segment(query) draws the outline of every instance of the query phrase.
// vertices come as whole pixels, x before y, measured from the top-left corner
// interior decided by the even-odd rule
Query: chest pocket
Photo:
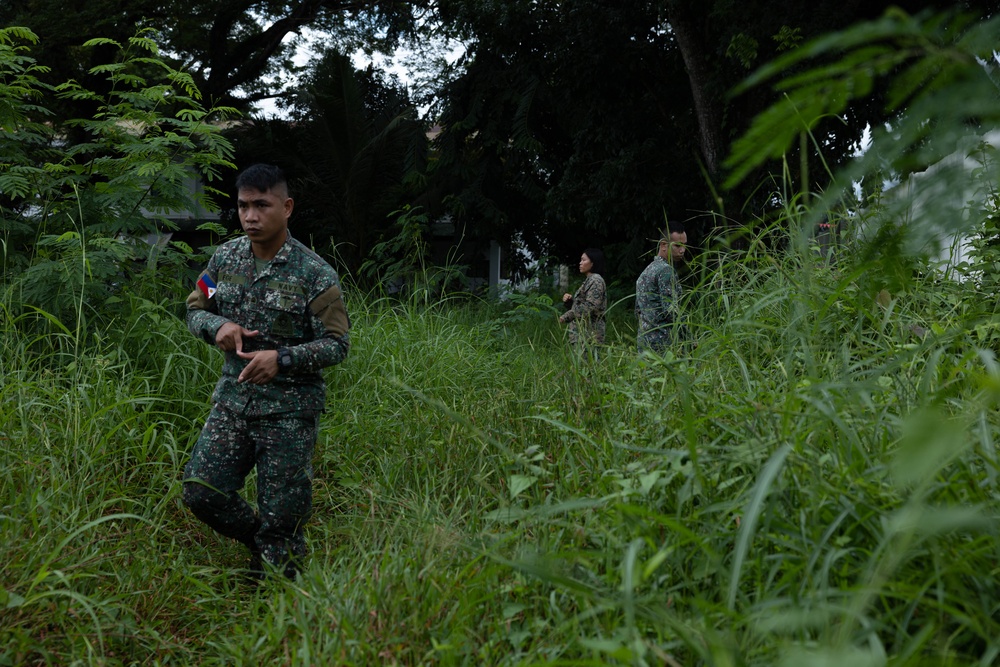
[[[242,284],[220,281],[217,287],[214,297],[217,301],[219,313],[223,316],[232,319],[238,318],[240,304],[244,302],[244,288]]]
[[[269,289],[265,295],[265,303],[267,320],[269,332],[272,336],[287,339],[301,339],[305,337],[308,319],[306,315],[307,304],[304,295],[277,290]]]

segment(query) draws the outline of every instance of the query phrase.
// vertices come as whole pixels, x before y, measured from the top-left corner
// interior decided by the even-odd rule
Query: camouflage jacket
[[[292,358],[292,371],[277,376],[268,384],[237,383],[237,378],[247,363],[234,352],[226,352],[221,376],[212,400],[252,417],[300,410],[323,411],[327,391],[321,369],[344,361],[349,351],[349,322],[337,273],[327,262],[289,235],[287,241],[258,276],[249,238],[239,237],[218,247],[199,279],[205,279],[215,289],[196,289],[187,297],[187,324],[191,333],[213,346],[218,328],[230,321],[260,333],[256,337],[243,337],[243,351],[288,348]]]
[[[687,338],[686,328],[679,321],[679,310],[678,303],[681,296],[681,287],[675,271],[671,265],[660,256],[656,256],[641,274],[636,283],[636,315],[638,319],[638,344],[640,349],[662,350],[671,344]]]
[[[605,282],[599,274],[591,273],[573,295],[571,308],[559,318],[560,322],[569,323],[568,333],[571,342],[591,342],[603,345],[605,338],[605,322],[604,317],[607,306],[607,292]]]

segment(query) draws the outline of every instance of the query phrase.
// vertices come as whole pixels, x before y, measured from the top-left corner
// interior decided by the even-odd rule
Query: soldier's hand
[[[239,357],[249,361],[237,379],[239,383],[246,382],[256,384],[265,384],[271,381],[278,373],[278,353],[274,350],[261,350],[252,352],[237,351]]]
[[[243,338],[258,336],[259,330],[248,330],[233,322],[227,322],[220,327],[216,335],[216,345],[222,350],[227,352],[234,351],[241,353],[243,349]]]

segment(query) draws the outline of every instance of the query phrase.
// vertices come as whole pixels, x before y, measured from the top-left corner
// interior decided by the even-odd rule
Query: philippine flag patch
[[[216,291],[216,284],[207,273],[202,273],[197,283],[197,287],[205,294],[207,298],[211,299]]]

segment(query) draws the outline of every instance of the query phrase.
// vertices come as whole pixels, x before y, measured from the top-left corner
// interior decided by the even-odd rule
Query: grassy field
[[[180,472],[205,416],[221,358],[188,334],[172,303],[133,298],[123,317],[104,327],[70,327],[7,296],[0,313],[0,665],[529,665],[991,665],[1000,653],[996,441],[1000,373],[991,349],[992,311],[972,288],[926,276],[886,294],[873,271],[756,249],[707,273],[686,306],[698,347],[661,357],[636,355],[630,300],[612,308],[609,346],[595,363],[568,349],[552,312],[454,297],[400,302],[351,292],[353,350],[347,362],[329,371],[329,404],[316,454],[315,513],[307,532],[313,555],[298,582],[275,580],[251,591],[239,579],[246,554],[196,521],[180,502]]]

